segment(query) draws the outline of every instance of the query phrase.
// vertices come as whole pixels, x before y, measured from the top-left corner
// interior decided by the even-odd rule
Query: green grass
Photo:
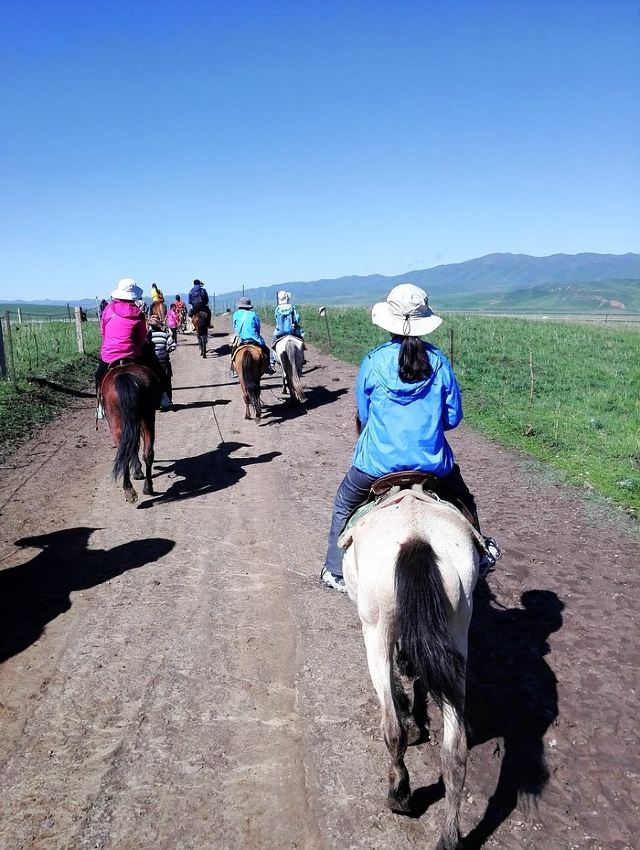
[[[98,322],[83,323],[85,355],[78,354],[75,332],[75,324],[67,322],[47,323],[17,326],[12,322],[12,334],[17,381],[13,382],[6,380],[0,381],[0,456],[4,457],[40,426],[48,422],[80,394],[91,389],[93,376],[97,362],[100,338]]]
[[[637,517],[640,511],[640,335],[637,331],[587,325],[555,324],[517,319],[445,315],[443,325],[429,339],[449,356],[452,331],[454,367],[462,389],[466,423],[502,444],[517,448],[562,472],[568,480],[609,499]],[[357,365],[369,349],[389,338],[387,333],[372,326],[368,309],[361,308],[329,308],[328,315],[334,356]],[[301,309],[307,340],[328,351],[325,320],[319,317],[315,306]]]

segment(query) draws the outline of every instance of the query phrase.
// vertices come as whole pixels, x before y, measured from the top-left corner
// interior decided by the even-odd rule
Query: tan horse
[[[245,419],[251,419],[250,410],[252,406],[257,420],[261,419],[262,407],[260,399],[260,379],[265,370],[265,359],[262,350],[259,345],[251,344],[243,344],[236,349],[232,357],[232,366],[238,376],[241,389],[246,408]]]
[[[464,710],[468,630],[472,612],[472,596],[478,574],[479,558],[471,525],[452,506],[407,492],[372,511],[342,535],[340,545],[348,545],[342,564],[348,593],[356,601],[362,626],[371,678],[381,704],[383,737],[390,755],[388,804],[393,811],[411,812],[411,794],[409,776],[404,760],[407,744],[420,742],[419,705],[409,710],[409,699],[399,681],[394,665],[429,692],[442,710],[444,729],[441,751],[441,768],[446,797],[445,822],[437,850],[458,850],[461,846],[459,814],[466,771],[467,751]]]
[[[158,317],[163,324],[165,322],[167,311],[166,305],[163,298],[160,298],[152,303],[150,310],[150,315]]]

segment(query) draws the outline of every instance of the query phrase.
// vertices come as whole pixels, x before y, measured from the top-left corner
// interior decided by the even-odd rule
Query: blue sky
[[[5,0],[0,7],[1,113],[0,298],[75,298],[106,294],[121,276],[134,276],[147,290],[152,280],[168,291],[185,291],[194,277],[203,279],[211,292],[349,274],[394,274],[505,250],[532,254],[640,251],[640,2],[484,2],[349,2],[158,2]]]

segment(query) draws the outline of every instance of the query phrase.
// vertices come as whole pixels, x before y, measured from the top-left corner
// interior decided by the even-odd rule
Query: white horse
[[[408,743],[418,743],[421,731],[409,709],[409,702],[394,665],[394,652],[405,673],[416,678],[425,695],[428,691],[443,711],[444,732],[441,753],[442,773],[446,794],[445,822],[437,850],[457,850],[460,846],[459,813],[466,771],[467,747],[464,708],[468,630],[472,612],[472,595],[477,580],[479,557],[470,524],[455,509],[443,502],[427,500],[411,491],[403,491],[384,506],[376,508],[340,537],[341,546],[351,540],[343,561],[344,580],[360,616],[371,678],[382,709],[381,727],[391,758],[388,799],[391,810],[408,813],[412,805],[409,775],[403,759]],[[413,714],[417,716],[419,707],[414,700]]]
[[[283,375],[283,393],[289,392],[291,401],[303,402],[305,398],[304,390],[301,379],[304,356],[304,344],[301,338],[292,335],[288,335],[277,339],[273,346],[276,358],[282,367]]]

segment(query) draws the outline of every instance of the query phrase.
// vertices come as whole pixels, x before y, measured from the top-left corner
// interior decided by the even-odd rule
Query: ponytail
[[[399,377],[405,383],[416,383],[427,378],[431,375],[432,369],[422,340],[418,337],[403,337],[401,343],[398,363],[399,367]]]

